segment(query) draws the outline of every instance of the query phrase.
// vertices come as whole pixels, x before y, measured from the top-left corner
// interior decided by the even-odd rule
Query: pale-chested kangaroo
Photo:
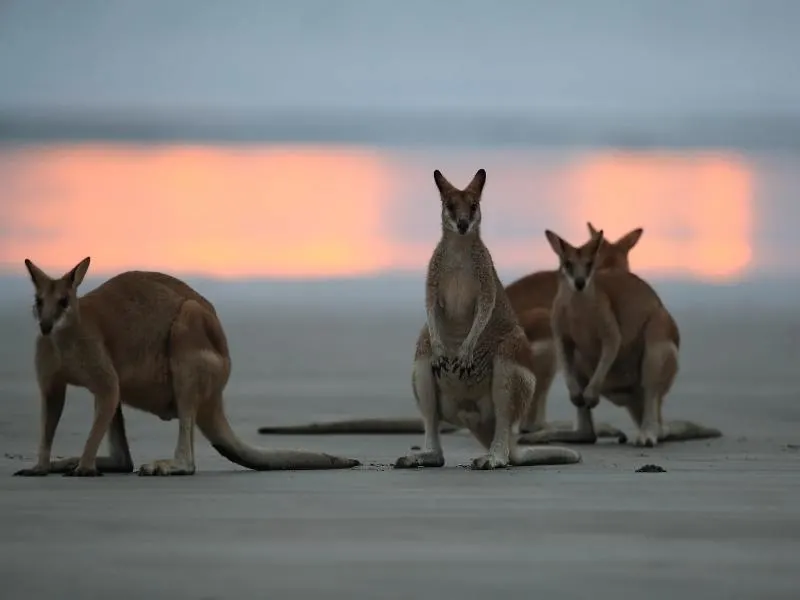
[[[130,271],[119,274],[78,299],[77,291],[91,263],[88,257],[62,277],[54,280],[26,258],[25,264],[35,287],[34,313],[39,323],[40,333],[36,340],[35,367],[41,398],[41,428],[37,464],[14,474],[29,477],[57,472],[75,476],[95,476],[107,472],[133,472],[133,466],[125,432],[121,402],[169,421],[176,418],[180,425],[174,458],[141,465],[139,475],[189,475],[194,473],[194,423],[222,456],[237,464],[253,470],[350,468],[359,464],[358,460],[302,451],[269,451],[251,447],[234,435],[223,408],[223,390],[229,378],[231,363],[227,340],[212,304],[188,285],[169,275],[153,272]],[[94,396],[94,420],[81,457],[51,461],[51,447],[64,404],[67,384],[87,388]],[[111,456],[97,457],[98,447],[107,432]]]
[[[577,426],[573,431],[546,430],[530,435],[531,441],[594,443],[597,439],[591,413],[601,396],[628,410],[637,428],[632,444],[642,446],[655,446],[659,441],[696,439],[720,436],[719,431],[685,421],[663,422],[662,405],[678,371],[680,337],[677,324],[652,287],[633,273],[621,270],[600,270],[596,269],[598,252],[603,240],[603,231],[597,231],[585,245],[576,248],[548,229],[545,236],[559,259],[560,280],[551,315],[552,333],[559,364],[564,375],[571,401],[577,410]]]
[[[558,429],[571,428],[571,422],[546,423],[546,404],[548,392],[557,371],[556,359],[551,336],[550,310],[558,288],[558,270],[546,270],[532,273],[513,282],[504,289],[534,351],[535,361],[536,389],[527,418],[523,420],[522,432],[554,428]],[[414,418],[387,417],[383,418],[360,418],[297,425],[260,427],[258,431],[264,434],[398,434],[422,433],[424,429],[422,420]],[[598,253],[598,268],[617,268],[629,270],[628,254],[637,243],[644,231],[638,227],[620,237],[616,242],[609,242],[604,239]],[[596,427],[598,437],[614,437],[624,440],[626,435],[618,429],[604,423],[598,423]],[[442,424],[440,432],[449,433],[459,429],[451,425]],[[587,223],[590,235],[597,231],[591,223]],[[520,440],[526,444],[528,439],[524,434]]]
[[[559,271],[555,269],[534,272],[511,283],[506,288],[509,300],[520,321],[534,352],[537,384],[531,407],[522,427],[522,432],[533,432],[545,429],[572,428],[569,423],[552,423],[548,425],[546,421],[547,396],[558,369],[551,327],[551,310],[559,286]],[[628,255],[643,234],[643,228],[635,228],[613,242],[603,239],[597,253],[596,268],[630,270]],[[621,430],[600,422],[596,427],[597,437],[615,437],[623,441],[627,438]],[[590,236],[596,235],[597,231],[590,221],[587,225]],[[520,440],[525,444],[528,440],[524,435]]]
[[[398,458],[394,468],[441,467],[445,462],[439,428],[440,420],[468,429],[489,452],[473,460],[472,468],[493,469],[509,466],[576,463],[581,456],[569,448],[521,447],[517,444],[520,423],[527,411],[535,390],[534,357],[498,277],[489,251],[480,238],[481,209],[480,204],[487,173],[481,168],[464,190],[457,189],[437,170],[433,173],[441,202],[442,236],[429,262],[426,281],[426,323],[417,340],[412,375],[412,388],[424,425],[424,448],[422,452]]]

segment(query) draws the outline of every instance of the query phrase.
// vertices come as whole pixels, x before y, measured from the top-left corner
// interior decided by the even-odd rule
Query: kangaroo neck
[[[478,227],[466,234],[460,234],[447,229],[443,229],[443,237],[442,235],[443,244],[446,248],[461,252],[462,252],[471,248],[480,242],[480,237]]]

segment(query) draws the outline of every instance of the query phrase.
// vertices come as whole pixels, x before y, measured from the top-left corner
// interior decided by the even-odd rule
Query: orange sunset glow
[[[66,271],[85,255],[93,256],[93,273],[108,273],[131,268],[160,269],[221,277],[278,276],[285,277],[338,276],[371,271],[382,266],[387,252],[379,236],[381,198],[387,195],[388,175],[380,159],[370,152],[336,149],[291,148],[235,150],[176,147],[148,149],[78,147],[73,149],[40,151],[34,161],[19,160],[23,182],[46,182],[45,188],[29,190],[27,200],[15,203],[10,216],[15,228],[47,232],[2,242],[2,260],[13,264],[29,257],[46,269]]]
[[[273,147],[74,145],[0,151],[0,169],[5,178],[4,235],[0,236],[0,260],[7,270],[20,270],[26,256],[53,274],[66,271],[87,255],[92,256],[92,274],[107,275],[127,269],[147,269],[224,278],[271,277],[297,278],[363,275],[393,269],[424,270],[439,235],[437,197],[428,160],[389,150],[336,147],[278,146]],[[590,220],[613,240],[634,227],[644,227],[645,235],[631,254],[632,267],[649,275],[687,275],[708,280],[725,280],[742,274],[753,260],[753,177],[746,164],[726,155],[599,152],[547,167],[525,156],[513,158],[486,151],[492,187],[485,203],[484,220],[493,223],[486,237],[499,268],[534,269],[555,267],[555,260],[541,233],[551,227],[575,244],[587,240],[586,221]],[[408,224],[397,228],[397,210],[407,211]],[[516,236],[506,237],[501,223],[514,224]],[[465,159],[464,173],[471,176],[474,166]]]
[[[753,188],[752,177],[744,164],[732,158],[714,155],[701,156],[606,154],[583,161],[570,176],[575,203],[572,212],[582,223],[590,219],[597,228],[605,228],[609,238],[615,239],[634,227],[643,227],[646,232],[630,256],[632,269],[663,274],[688,274],[711,280],[724,280],[741,274],[752,260]]]

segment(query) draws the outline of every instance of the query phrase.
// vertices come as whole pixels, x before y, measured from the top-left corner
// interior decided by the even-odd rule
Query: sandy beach
[[[12,478],[12,472],[34,460],[39,409],[32,374],[33,323],[23,310],[7,311],[0,324],[7,336],[0,350],[5,407],[0,416],[0,517],[3,592],[7,598],[151,598],[194,599],[268,597],[405,598],[482,598],[494,593],[565,598],[615,598],[638,594],[652,598],[791,598],[800,582],[796,564],[800,543],[800,452],[796,321],[790,314],[684,309],[675,312],[683,332],[682,372],[665,409],[669,417],[695,420],[722,429],[724,438],[642,450],[609,442],[582,450],[582,464],[476,473],[462,467],[481,450],[465,433],[445,436],[447,465],[441,470],[393,471],[389,464],[422,440],[417,436],[260,436],[256,427],[355,416],[415,416],[409,381],[411,352],[420,317],[416,309],[384,311],[361,309],[311,312],[289,307],[249,311],[222,305],[219,309],[233,348],[234,371],[227,395],[228,414],[239,434],[258,445],[324,450],[361,459],[363,466],[350,471],[254,473],[223,460],[198,433],[196,445],[198,473],[190,478],[145,478],[108,475],[99,479]],[[127,409],[128,434],[135,463],[172,455],[178,426]],[[89,428],[91,403],[85,392],[71,389],[54,450],[60,456],[78,454]],[[572,417],[560,378],[553,387],[549,409],[551,419]],[[625,412],[603,403],[597,417],[632,431]],[[651,462],[664,467],[666,473],[638,474],[636,469]]]

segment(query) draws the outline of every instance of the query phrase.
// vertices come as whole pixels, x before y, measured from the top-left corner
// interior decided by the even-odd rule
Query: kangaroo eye
[[[563,264],[563,268],[568,272],[572,272],[573,268],[573,262],[569,260],[565,260]]]
[[[447,211],[452,213],[455,207],[454,208],[454,203],[450,201],[448,201],[445,203],[445,207]]]
[[[43,303],[42,299],[40,297],[36,296],[35,299],[35,304],[37,308],[41,308]]]
[[[594,261],[589,261],[587,264],[587,271],[591,271],[594,265]]]
[[[477,209],[477,203],[474,203],[470,205],[470,212],[473,216],[476,213]]]
[[[64,297],[60,299],[59,298],[58,304],[60,308],[65,309],[68,307],[69,303],[69,299],[65,297]]]

